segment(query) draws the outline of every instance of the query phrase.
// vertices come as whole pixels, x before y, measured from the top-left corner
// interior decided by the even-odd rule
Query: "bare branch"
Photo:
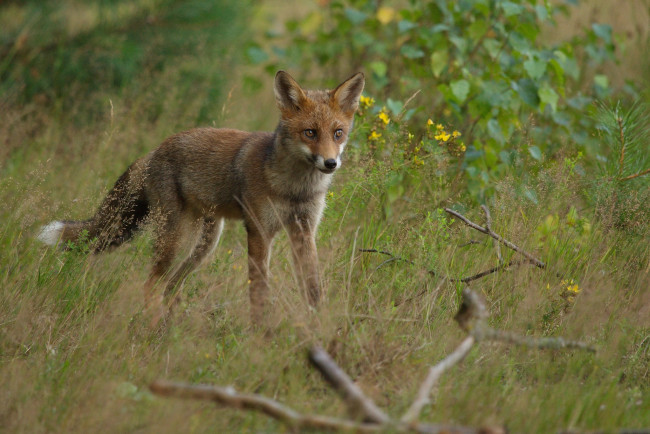
[[[361,418],[364,422],[386,423],[390,420],[388,416],[378,408],[372,400],[364,395],[362,391],[336,363],[324,349],[316,345],[309,350],[309,360],[319,371],[327,381],[342,397],[346,403],[353,418]]]
[[[527,259],[522,261],[513,260],[506,263],[502,263],[492,268],[480,272],[473,275],[461,278],[453,278],[439,274],[436,271],[427,269],[426,271],[429,275],[454,282],[468,283],[499,271],[506,270],[511,267],[527,264],[537,265],[536,261]],[[379,264],[376,268],[377,270],[392,262],[406,262],[412,265],[416,265],[413,261],[400,257],[396,256],[389,252],[375,249],[359,249],[360,252],[367,253],[379,253],[390,257]],[[470,244],[479,243],[477,242],[470,242]]]
[[[253,394],[240,394],[230,387],[223,387],[203,385],[195,385],[158,380],[150,385],[150,390],[157,395],[167,397],[213,401],[225,406],[241,409],[247,409],[259,411],[295,429],[306,429],[347,431],[365,433],[385,431],[422,433],[431,434],[477,434],[481,432],[490,432],[488,427],[478,430],[471,428],[460,426],[437,424],[422,424],[418,423],[406,424],[389,420],[383,424],[358,422],[348,420],[318,415],[304,415],[274,400]]]
[[[579,349],[591,352],[596,352],[595,348],[583,342],[567,340],[561,337],[555,338],[551,337],[541,338],[529,337],[506,331],[499,330],[488,327],[474,329],[472,335],[476,337],[480,340],[485,340],[498,341],[535,348],[544,349],[568,349],[572,348]]]
[[[476,341],[473,336],[467,336],[454,351],[437,364],[429,369],[429,373],[427,377],[420,387],[416,398],[408,410],[401,419],[404,422],[411,422],[417,420],[423,407],[429,403],[431,391],[437,383],[443,373],[464,359],[469,352]]]
[[[458,279],[449,278],[451,281],[455,281],[464,283],[468,283],[494,273],[498,271],[505,270],[511,267],[525,264],[529,264],[536,265],[533,261],[527,260],[520,261],[512,260],[507,263],[502,263],[492,268],[485,270],[474,275]]]
[[[533,255],[527,252],[494,232],[490,229],[481,226],[471,221],[461,214],[448,208],[444,208],[445,211],[462,221],[468,226],[491,237],[513,250],[521,254],[531,261],[535,265],[540,268],[546,268],[546,264],[533,256]]]

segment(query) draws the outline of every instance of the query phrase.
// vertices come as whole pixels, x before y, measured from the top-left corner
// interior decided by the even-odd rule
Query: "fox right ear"
[[[364,73],[359,72],[349,78],[330,93],[332,97],[344,111],[354,113],[358,108],[360,97],[365,85]]]
[[[285,71],[278,71],[275,77],[274,87],[274,91],[277,104],[280,110],[299,110],[306,97],[305,93],[296,81]]]

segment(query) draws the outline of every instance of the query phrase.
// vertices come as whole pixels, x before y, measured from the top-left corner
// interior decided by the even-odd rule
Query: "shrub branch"
[[[471,221],[461,214],[448,208],[444,208],[445,211],[460,220],[468,226],[491,237],[500,243],[513,250],[521,254],[529,260],[533,264],[540,268],[546,268],[546,264],[535,257],[531,254],[497,234],[488,227],[487,228],[479,225]]]

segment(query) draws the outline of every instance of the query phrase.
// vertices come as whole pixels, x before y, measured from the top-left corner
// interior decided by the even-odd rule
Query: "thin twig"
[[[454,278],[443,275],[434,270],[426,269],[426,272],[431,276],[449,280],[451,282],[455,282],[468,283],[486,276],[501,270],[505,270],[511,267],[526,264],[530,264],[538,266],[535,260],[526,259],[528,260],[512,260],[507,263],[501,263],[497,266],[491,268],[480,272],[473,275],[461,278]],[[416,262],[400,257],[396,256],[389,252],[375,249],[359,249],[359,252],[384,254],[390,258],[382,262],[375,268],[377,270],[392,262],[406,262],[414,266]]]
[[[431,391],[437,383],[443,373],[464,359],[469,352],[476,341],[473,336],[467,336],[454,351],[437,364],[429,369],[429,373],[427,377],[420,387],[416,398],[408,410],[401,419],[404,422],[411,422],[417,420],[421,412],[422,408],[430,402],[430,397]]]
[[[638,177],[643,176],[650,173],[650,168],[649,168],[635,174],[630,175],[626,177],[618,179],[621,181],[625,181],[633,179]]]
[[[491,232],[492,232],[491,225],[491,215],[489,210],[487,206],[485,205],[480,205],[483,210],[486,216],[486,229]],[[497,254],[498,261],[499,265],[503,263],[503,258],[501,254],[500,244],[493,238],[492,242]]]
[[[482,243],[476,240],[470,239],[468,242],[458,245],[459,248],[462,248],[471,245],[477,244],[481,244]]]
[[[528,259],[535,265],[540,268],[546,268],[546,264],[533,256],[533,255],[527,252],[516,245],[490,230],[471,221],[461,214],[448,208],[444,208],[445,211],[464,222],[468,226],[493,238],[511,249],[516,251],[524,256]]]
[[[485,270],[474,275],[458,279],[449,278],[452,281],[466,283],[476,280],[498,271],[505,270],[513,266],[517,266],[525,264],[529,264],[536,265],[533,261],[529,260],[512,260],[507,263],[502,263],[492,268]]]
[[[370,422],[382,424],[387,423],[390,419],[385,413],[380,410],[370,398],[366,397],[362,391],[336,363],[324,349],[316,345],[311,348],[309,352],[309,360],[318,370],[333,388],[339,393],[346,403],[353,418],[362,420],[365,422]]]
[[[390,256],[390,260],[393,261],[401,261],[406,262],[413,265],[416,264],[412,261],[395,255],[390,252],[381,250],[360,248],[358,251],[364,253],[375,253],[382,254],[388,256]]]

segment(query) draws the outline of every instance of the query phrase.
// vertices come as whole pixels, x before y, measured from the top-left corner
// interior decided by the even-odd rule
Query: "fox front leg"
[[[321,299],[321,292],[317,250],[315,240],[315,227],[306,219],[302,219],[296,218],[290,222],[288,229],[292,250],[295,270],[301,286],[305,289],[307,296],[307,300],[312,307],[317,307]]]
[[[273,235],[266,235],[261,233],[258,229],[247,227],[248,237],[248,257],[249,279],[249,285],[251,309],[251,320],[254,325],[263,325],[264,307],[268,298],[268,270],[271,246],[271,243]]]

